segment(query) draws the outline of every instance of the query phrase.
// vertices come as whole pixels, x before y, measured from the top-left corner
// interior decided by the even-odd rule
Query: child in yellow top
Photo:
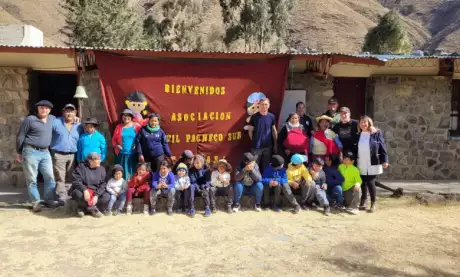
[[[354,161],[354,156],[352,152],[348,152],[343,155],[343,160],[341,165],[339,165],[338,170],[342,175],[344,177],[344,181],[342,185],[343,194],[344,198],[344,205],[349,213],[354,214],[358,214],[360,209],[358,209],[360,198],[362,181],[360,176],[360,172],[358,168],[353,165]]]
[[[301,189],[301,199],[300,204],[302,208],[306,210],[311,207],[315,197],[312,187],[313,180],[308,170],[303,163],[307,161],[306,156],[298,154],[296,154],[291,157],[291,163],[288,165],[287,174],[289,186],[294,190]],[[291,190],[285,192],[286,196],[289,200],[289,198],[294,197]]]

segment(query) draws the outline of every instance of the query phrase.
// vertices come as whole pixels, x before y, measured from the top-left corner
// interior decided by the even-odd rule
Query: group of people
[[[230,214],[239,211],[242,194],[255,196],[255,211],[271,208],[279,213],[283,193],[295,212],[312,209],[314,205],[323,209],[326,216],[332,206],[356,215],[360,209],[367,209],[367,190],[371,199],[370,212],[376,211],[376,178],[389,164],[382,132],[374,126],[371,118],[363,115],[359,121],[351,120],[349,108],[339,106],[335,98],[329,99],[327,112],[316,118],[317,127],[305,112],[305,103],[296,103],[296,111],[290,114],[279,133],[276,127],[276,117],[269,111],[270,101],[266,98],[259,101],[259,112],[251,116],[248,134],[252,142],[252,150],[244,154],[241,162],[234,172],[231,166],[224,158],[209,166],[203,156],[186,149],[177,161],[173,160],[165,132],[160,128],[160,115],[152,112],[145,121],[138,121],[131,110],[126,109],[121,112],[121,123],[116,126],[112,139],[116,162],[109,175],[101,164],[107,156],[107,144],[104,136],[97,130],[98,124],[97,119],[89,118],[81,123],[74,105],[67,103],[62,111],[62,116],[57,118],[50,114],[53,104],[45,100],[36,103],[37,113],[29,116],[22,123],[17,138],[18,161],[22,163],[33,211],[39,213],[43,204],[50,207],[64,205],[69,196],[78,203],[77,215],[82,216],[88,213],[96,217],[121,213],[126,208],[127,215],[133,213],[133,198],[143,197],[143,213],[152,215],[156,213],[158,197],[167,197],[167,214],[186,212],[189,217],[195,217],[195,196],[202,196],[205,208],[204,217],[216,212],[216,195],[225,196],[226,210]],[[44,181],[44,202],[40,197],[37,187],[38,171],[42,174]],[[294,197],[298,191],[300,198]]]

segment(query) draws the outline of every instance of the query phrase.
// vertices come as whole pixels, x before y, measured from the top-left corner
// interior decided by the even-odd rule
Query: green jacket
[[[353,165],[347,166],[343,164],[339,164],[338,170],[342,175],[344,177],[344,181],[342,185],[343,192],[344,191],[346,191],[352,188],[356,185],[360,185],[362,184],[362,180],[360,176],[360,172],[358,168]]]

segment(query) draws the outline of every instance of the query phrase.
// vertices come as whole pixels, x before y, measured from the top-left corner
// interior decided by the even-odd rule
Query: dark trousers
[[[227,208],[231,207],[233,203],[233,186],[229,184],[227,187],[211,187],[210,190],[210,205],[211,209],[216,209],[216,196],[224,196]]]
[[[367,191],[369,191],[370,196],[372,204],[373,203],[375,203],[376,199],[376,187],[375,183],[377,175],[361,175],[361,180],[362,178],[363,183],[361,187],[362,190],[361,203],[363,206],[367,200]]]
[[[183,191],[176,190],[175,195],[175,201],[177,204],[177,208],[180,209],[188,209],[190,205],[190,189],[187,189]]]
[[[267,147],[269,148],[256,149],[252,149],[251,151],[253,155],[257,155],[257,163],[259,167],[260,172],[263,174],[265,168],[266,168],[269,166],[272,155],[272,147]]]
[[[195,209],[195,194],[197,193],[202,195],[204,201],[205,209],[210,209],[210,189],[208,188],[199,189],[197,186],[193,185],[192,184],[189,188],[190,195],[189,193],[190,199],[190,209]]]
[[[152,157],[148,157],[145,161],[150,163],[151,171],[153,172],[157,172],[159,170],[160,164],[163,160],[164,162],[164,155],[159,155],[161,156]]]
[[[173,188],[171,189],[151,189],[150,192],[150,202],[151,208],[157,209],[156,208],[156,206],[158,197],[164,197],[168,199],[167,206],[168,210],[173,208],[175,197],[175,189]]]
[[[92,211],[90,210],[95,208],[93,207],[88,207],[88,204],[86,200],[85,202],[83,191],[78,190],[74,190],[71,195],[71,198],[77,202],[78,203],[78,207],[82,209],[86,209],[88,211]],[[100,210],[105,210],[107,204],[110,200],[110,194],[106,192],[105,192],[100,196],[98,197],[98,201],[96,205],[99,209]]]
[[[277,206],[280,206],[281,202],[281,189],[282,191],[281,185],[276,186],[274,187],[270,187],[268,184],[264,186],[263,193],[264,205],[269,205],[270,203],[270,192],[273,191],[274,193],[274,203],[271,203]]]

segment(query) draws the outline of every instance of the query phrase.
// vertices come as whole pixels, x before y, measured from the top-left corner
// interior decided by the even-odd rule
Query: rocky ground
[[[232,276],[356,276],[449,277],[460,276],[460,238],[460,205],[427,207],[416,204],[412,198],[393,199],[380,198],[378,212],[374,214],[364,213],[356,216],[340,213],[326,217],[317,211],[303,212],[299,214],[245,211],[230,216],[222,212],[207,218],[198,215],[193,220],[181,215],[167,216],[161,213],[153,217],[139,215],[114,217],[97,219],[86,217],[82,219],[68,216],[62,211],[45,211],[37,216],[24,209],[0,209],[0,254],[1,276],[112,276]]]

